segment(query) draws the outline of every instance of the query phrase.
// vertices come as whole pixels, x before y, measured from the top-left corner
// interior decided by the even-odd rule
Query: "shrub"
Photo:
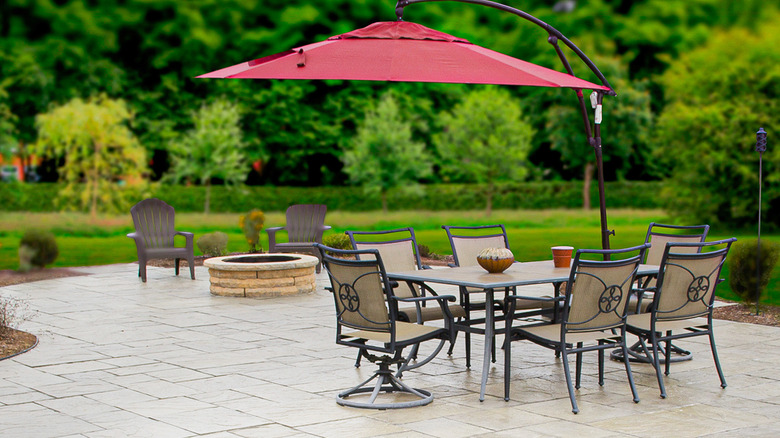
[[[351,242],[349,238],[346,234],[331,234],[323,238],[323,244],[326,246],[337,249],[349,250],[353,249]]]
[[[27,303],[21,300],[13,297],[4,297],[0,296],[0,335],[3,335],[11,329],[16,329],[21,322],[31,319],[34,314],[30,312]]]
[[[246,214],[240,216],[239,225],[243,232],[249,245],[249,252],[253,253],[262,252],[262,247],[258,247],[260,232],[264,225],[265,216],[263,212],[256,209],[254,209]]]
[[[197,245],[199,249],[204,255],[215,256],[221,256],[227,253],[228,234],[218,231],[205,234],[197,239]]]
[[[24,271],[28,270],[33,267],[43,268],[45,266],[54,262],[59,254],[57,243],[54,235],[50,232],[33,229],[26,231],[21,240],[19,249],[20,265],[20,269]]]
[[[729,284],[732,290],[746,303],[754,303],[756,299],[757,249],[757,239],[751,241],[736,243],[732,249],[728,259],[729,275]],[[771,273],[780,256],[780,245],[763,239],[761,243],[760,258],[761,275],[760,282],[760,295],[763,295],[770,279]]]

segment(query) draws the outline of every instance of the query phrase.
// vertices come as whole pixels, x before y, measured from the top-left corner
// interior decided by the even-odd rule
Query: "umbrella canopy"
[[[375,23],[363,28],[284,52],[225,68],[199,76],[199,78],[282,79],[327,79],[414,82],[492,84],[587,89],[610,91],[609,88],[472,44],[466,40],[413,23],[404,21]]]

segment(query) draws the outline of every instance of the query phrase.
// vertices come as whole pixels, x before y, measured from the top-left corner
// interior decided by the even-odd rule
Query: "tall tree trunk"
[[[209,214],[210,210],[210,199],[211,187],[210,178],[205,184],[206,188],[205,193],[204,210],[204,214]]]
[[[387,213],[388,211],[387,194],[385,190],[381,191],[381,197],[382,209],[383,213]]]
[[[594,164],[591,162],[587,162],[584,169],[583,182],[583,210],[591,210],[591,202],[590,189],[592,181],[593,176]]]
[[[488,186],[486,196],[487,200],[486,201],[486,217],[490,217],[492,213],[494,188],[493,182],[489,183],[488,182]]]

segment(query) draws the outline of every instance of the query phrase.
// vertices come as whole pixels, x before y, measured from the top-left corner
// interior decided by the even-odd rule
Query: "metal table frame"
[[[388,278],[395,281],[403,281],[422,284],[429,283],[442,284],[482,289],[486,297],[486,309],[492,309],[494,304],[494,290],[500,289],[539,284],[559,284],[569,280],[570,268],[555,268],[552,260],[516,263],[502,273],[490,274],[478,266],[398,272],[387,272]],[[494,312],[486,310],[484,335],[485,335],[480,395],[480,401],[484,401],[487,381],[490,367],[493,338],[496,332],[494,327],[495,321]],[[638,275],[648,275],[657,274],[659,266],[647,265],[640,265]]]

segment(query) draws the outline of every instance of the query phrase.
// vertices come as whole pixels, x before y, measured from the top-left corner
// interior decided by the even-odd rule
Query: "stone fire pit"
[[[209,268],[210,282],[210,290],[213,295],[240,297],[271,297],[304,294],[314,291],[315,287],[315,268],[319,261],[316,257],[299,254],[278,254],[271,253],[265,254],[219,257],[206,259],[203,265]]]

